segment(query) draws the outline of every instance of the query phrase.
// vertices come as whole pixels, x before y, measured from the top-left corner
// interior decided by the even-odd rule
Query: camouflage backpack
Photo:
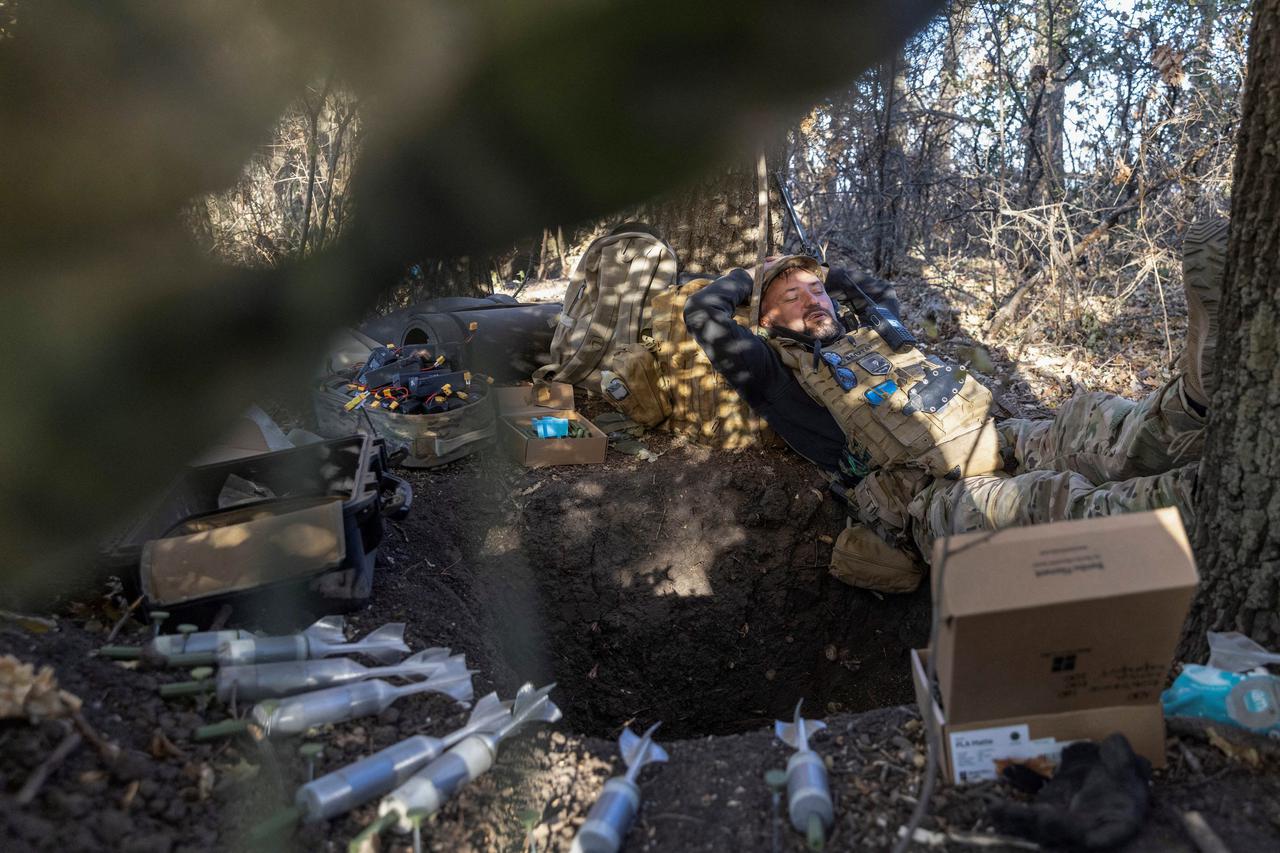
[[[617,348],[640,343],[643,330],[649,325],[649,302],[652,295],[671,286],[677,278],[677,259],[673,250],[648,227],[634,223],[625,223],[592,243],[574,269],[551,345],[551,363],[534,372],[535,383],[550,381],[566,382],[599,394],[603,370],[609,368],[611,356]]]

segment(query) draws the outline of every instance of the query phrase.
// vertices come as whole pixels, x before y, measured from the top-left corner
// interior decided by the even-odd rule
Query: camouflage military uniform
[[[908,553],[916,550],[928,561],[934,540],[945,535],[1167,507],[1179,508],[1188,527],[1192,522],[1192,499],[1205,422],[1188,400],[1205,405],[1207,383],[1200,366],[1213,334],[1214,312],[1203,306],[1215,304],[1227,227],[1217,223],[1195,238],[1188,232],[1189,264],[1185,272],[1192,328],[1201,332],[1181,375],[1138,403],[1104,393],[1083,394],[1067,402],[1052,419],[990,422],[990,393],[963,369],[930,357],[911,346],[891,346],[879,330],[901,325],[892,312],[867,308],[851,330],[817,339],[787,327],[759,337],[733,321],[734,310],[749,299],[753,281],[739,269],[703,289],[685,308],[685,322],[718,371],[791,447],[821,467],[841,488],[850,505],[850,522],[833,543],[831,573],[851,585],[889,592],[909,591],[919,584],[924,570]],[[796,266],[822,279],[825,271],[803,255],[774,260],[762,275],[762,293],[779,273]]]
[[[854,488],[850,496],[860,520],[888,541],[904,545],[913,542],[927,561],[935,538],[948,534],[1100,516],[1172,506],[1179,509],[1188,527],[1193,521],[1192,497],[1203,440],[1204,421],[1186,402],[1180,375],[1139,402],[1100,392],[1079,395],[1066,402],[1051,420],[1008,419],[997,424],[1006,463],[1005,472],[967,477],[957,481],[937,479],[925,473],[899,469],[873,473]]]

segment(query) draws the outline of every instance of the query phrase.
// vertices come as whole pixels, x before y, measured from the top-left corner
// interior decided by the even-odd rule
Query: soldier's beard
[[[805,333],[821,340],[836,335],[841,331],[835,317],[824,310],[812,312],[804,317]]]

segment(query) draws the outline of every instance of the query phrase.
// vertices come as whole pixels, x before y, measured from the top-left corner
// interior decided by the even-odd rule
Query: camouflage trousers
[[[1192,498],[1202,452],[1204,419],[1187,406],[1180,376],[1138,402],[1099,392],[1077,395],[1063,405],[1051,420],[1008,419],[997,424],[1006,461],[1005,471],[953,481],[935,479],[921,472],[897,470],[875,472],[854,487],[852,497],[860,519],[887,540],[905,546],[913,543],[928,562],[935,538],[952,534],[1169,507],[1177,507],[1189,529],[1194,521]]]

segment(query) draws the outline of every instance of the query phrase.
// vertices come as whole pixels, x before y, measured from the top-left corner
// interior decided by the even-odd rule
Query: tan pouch
[[[886,543],[873,531],[861,524],[850,524],[839,535],[834,545],[830,563],[830,573],[841,581],[855,587],[888,593],[905,593],[914,591],[920,585],[924,572],[923,567],[907,553]]]
[[[656,359],[652,352],[642,344],[626,344],[615,347],[601,376],[601,391],[608,402],[636,423],[649,427],[655,426],[668,418],[672,410],[671,398],[660,378]]]

